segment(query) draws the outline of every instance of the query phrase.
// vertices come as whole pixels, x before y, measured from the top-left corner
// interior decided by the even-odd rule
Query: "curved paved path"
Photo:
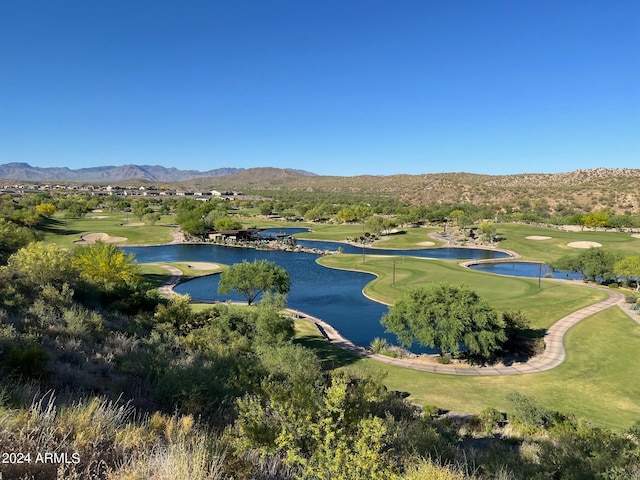
[[[605,300],[576,311],[564,317],[550,327],[545,336],[546,347],[544,353],[525,362],[515,363],[510,366],[503,365],[479,367],[464,367],[453,365],[427,364],[408,359],[398,359],[376,354],[365,348],[354,344],[349,340],[345,338],[332,326],[322,320],[294,310],[288,310],[299,318],[305,318],[315,323],[324,337],[334,345],[359,356],[372,359],[383,363],[426,372],[455,375],[473,375],[482,376],[513,375],[535,373],[549,370],[561,364],[567,358],[563,343],[567,331],[580,321],[594,314],[616,305],[623,305],[625,296],[619,292],[609,291],[609,298]],[[628,314],[630,313],[623,309]]]
[[[157,263],[152,263],[146,264],[149,265],[156,266],[168,270],[171,274],[170,278],[158,289],[160,293],[165,296],[170,296],[175,294],[173,288],[179,283],[181,278],[183,274],[181,270],[173,266],[162,263]]]
[[[296,310],[287,309],[288,312],[297,318],[303,318],[309,320],[315,324],[326,339],[333,344],[353,354],[388,364],[425,372],[455,375],[467,375],[488,376],[525,374],[542,372],[554,368],[562,363],[566,357],[563,341],[568,330],[580,321],[594,314],[616,305],[624,305],[624,294],[608,289],[609,298],[605,300],[583,308],[564,317],[550,327],[545,335],[545,348],[544,353],[525,362],[515,363],[510,366],[503,365],[480,367],[462,367],[454,365],[427,364],[408,359],[399,359],[373,353],[368,349],[354,344],[349,340],[345,338],[332,326],[323,320]],[[174,295],[173,287],[178,284],[182,275],[181,271],[175,267],[161,263],[151,263],[151,264],[168,270],[172,275],[163,286],[159,288],[160,293],[166,296]],[[628,309],[622,308],[631,317],[633,315]]]

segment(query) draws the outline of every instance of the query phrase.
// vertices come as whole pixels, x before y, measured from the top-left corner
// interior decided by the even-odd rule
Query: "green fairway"
[[[405,257],[390,257],[368,256],[364,266],[360,255],[332,255],[323,257],[317,260],[321,265],[336,268],[366,271],[376,274],[377,278],[365,287],[364,292],[369,297],[388,304],[395,302],[409,288],[432,282],[444,281],[455,284],[464,284],[489,301],[499,311],[519,309],[527,313],[534,328],[547,328],[564,316],[574,311],[607,298],[606,290],[585,287],[580,283],[560,282],[543,279],[539,290],[537,279],[531,279],[503,276],[471,270],[460,266],[454,261],[433,260]],[[395,286],[392,285],[393,279],[394,261],[395,263]]]
[[[46,241],[68,247],[74,246],[74,242],[80,241],[83,235],[91,233],[105,233],[112,237],[119,237],[126,238],[126,241],[116,243],[120,245],[146,245],[168,243],[172,241],[172,237],[170,233],[175,227],[167,225],[163,222],[172,222],[174,217],[163,217],[154,227],[148,224],[131,226],[124,225],[140,223],[138,219],[121,213],[101,212],[90,214],[83,218],[66,219],[60,215],[50,219],[42,229]]]
[[[168,270],[159,266],[150,264],[140,264],[141,272],[145,281],[151,284],[153,288],[157,288],[165,284],[171,276]],[[190,268],[188,264],[176,262],[162,262],[168,265],[178,268],[182,273],[180,283],[199,277],[218,273],[228,267],[220,265],[215,268],[209,269],[198,269]]]
[[[549,371],[536,374],[487,377],[443,375],[417,371],[388,365],[367,359],[357,359],[325,341],[312,325],[298,330],[299,343],[316,347],[316,352],[332,364],[347,365],[376,376],[382,376],[387,387],[392,390],[404,391],[410,394],[409,400],[419,404],[431,404],[449,410],[473,413],[480,413],[485,407],[490,406],[503,410],[507,410],[506,393],[514,390],[535,398],[543,406],[587,419],[597,425],[617,429],[627,428],[640,417],[640,385],[637,381],[637,353],[640,348],[640,326],[615,307],[595,315],[581,322],[568,332],[566,339],[568,357],[563,364]]]
[[[518,224],[497,224],[498,234],[503,239],[499,244],[499,248],[515,251],[527,259],[545,262],[555,260],[563,255],[580,253],[580,249],[568,247],[567,243],[581,241],[596,242],[601,244],[602,248],[618,252],[624,255],[640,255],[640,239],[632,237],[630,233],[616,232],[612,231],[604,232],[594,232],[590,231],[580,232],[567,232],[561,229],[547,228]],[[529,236],[542,236],[553,237],[547,240],[532,240],[525,238]]]

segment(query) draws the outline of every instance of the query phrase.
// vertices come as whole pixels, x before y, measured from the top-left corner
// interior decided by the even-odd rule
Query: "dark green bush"
[[[7,356],[4,362],[7,369],[13,374],[26,378],[36,379],[45,376],[46,372],[46,366],[49,357],[45,349],[38,345],[33,345],[25,347],[15,346]]]

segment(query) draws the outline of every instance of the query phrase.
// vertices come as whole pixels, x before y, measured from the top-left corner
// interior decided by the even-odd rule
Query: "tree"
[[[599,279],[606,280],[615,277],[614,268],[614,264],[621,258],[617,253],[607,251],[601,248],[590,248],[577,255],[567,255],[550,264],[551,268],[555,270],[561,270],[573,272],[581,274],[585,280],[588,279],[595,281]]]
[[[136,285],[140,279],[139,267],[132,254],[128,255],[114,245],[98,241],[94,244],[89,246],[78,246],[74,252],[72,262],[79,272],[81,277],[88,283],[105,291],[109,291],[119,287]]]
[[[491,222],[485,221],[478,226],[480,230],[490,243],[492,243],[496,240],[497,229],[495,225]]]
[[[356,221],[358,217],[356,212],[353,208],[349,207],[345,207],[340,210],[336,215],[337,219],[341,221],[346,223],[350,223]]]
[[[242,224],[233,218],[229,216],[222,216],[215,219],[214,224],[213,223],[215,231],[236,230],[242,228]]]
[[[501,347],[506,338],[503,321],[485,299],[480,298],[477,294],[463,286],[455,286],[445,283],[436,283],[423,287],[415,288],[407,292],[403,298],[391,307],[388,313],[383,316],[381,323],[388,331],[397,335],[399,341],[409,347],[415,342],[422,346],[434,348],[442,355],[446,353],[458,353],[462,345],[472,354],[486,359]]]
[[[3,219],[0,219],[0,265],[5,264],[9,257],[9,256],[36,239],[36,235],[31,229],[14,224]]]
[[[592,212],[583,216],[582,220],[584,225],[589,228],[598,228],[605,227],[607,224],[609,219],[609,215],[602,211],[595,211],[597,212]]]
[[[640,291],[640,256],[630,256],[622,259],[616,262],[613,267],[613,270],[615,274],[622,277],[625,277],[629,280],[636,280],[636,291]]]
[[[290,289],[290,276],[285,270],[274,263],[264,259],[262,260],[255,260],[251,263],[245,260],[241,263],[235,264],[221,273],[220,280],[218,287],[218,292],[222,294],[235,291],[246,299],[248,304],[251,305],[257,297],[266,292],[281,294],[286,295]]]
[[[138,218],[141,222],[144,216],[153,212],[148,206],[146,202],[138,201],[132,206],[131,211],[134,216]]]
[[[71,256],[69,251],[54,244],[46,244],[38,242],[32,243],[22,248],[11,256],[8,261],[8,266],[21,276],[27,279],[36,286],[42,286],[46,284],[50,284],[59,285],[65,283],[72,283],[77,275],[76,271],[72,265]]]
[[[157,212],[153,212],[145,215],[144,217],[153,227],[161,218],[161,214]]]
[[[52,217],[56,210],[56,206],[50,203],[41,203],[35,207],[36,211],[41,215],[47,217]]]

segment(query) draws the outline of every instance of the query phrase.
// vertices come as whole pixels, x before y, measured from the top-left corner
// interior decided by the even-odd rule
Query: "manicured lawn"
[[[155,288],[162,286],[171,276],[168,270],[158,266],[149,264],[140,264],[141,271],[145,280],[151,284]],[[227,267],[223,265],[220,265],[216,268],[204,270],[190,268],[188,264],[184,263],[164,262],[181,270],[183,274],[180,283],[199,277],[214,274],[222,271]]]
[[[632,237],[630,233],[626,233],[610,231],[606,232],[568,232],[559,229],[547,228],[517,224],[497,224],[498,235],[504,239],[499,243],[499,247],[515,251],[527,259],[536,260],[545,262],[555,260],[564,255],[581,253],[580,249],[568,247],[567,243],[579,241],[599,242],[605,249],[619,252],[625,255],[640,255],[640,239]],[[548,236],[553,238],[547,240],[528,240],[526,236]]]
[[[140,245],[170,243],[172,239],[170,232],[175,228],[165,224],[174,221],[174,217],[164,217],[154,226],[147,224],[140,226],[122,226],[127,223],[136,223],[139,219],[119,213],[106,212],[92,213],[83,218],[73,218],[66,219],[61,216],[57,216],[49,221],[42,230],[45,236],[45,241],[68,247],[72,247],[76,241],[81,240],[82,235],[90,233],[106,233],[111,236],[128,238],[126,241],[117,243],[119,245]],[[107,217],[105,218],[90,218],[92,217]]]
[[[580,253],[580,249],[568,247],[567,243],[579,241],[588,241],[600,243],[604,248],[622,253],[624,255],[638,255],[640,251],[640,239],[632,237],[630,233],[612,231],[604,232],[568,232],[558,229],[519,224],[497,224],[498,235],[502,238],[497,247],[517,252],[525,259],[546,262],[554,260],[564,255]],[[314,224],[306,222],[288,222],[269,220],[259,220],[255,222],[247,222],[246,225],[257,226],[266,228],[291,227],[310,228],[312,232],[297,234],[296,238],[307,239],[341,241],[363,235],[363,224]],[[403,249],[426,248],[418,243],[432,240],[437,248],[443,244],[427,237],[427,234],[441,230],[440,226],[427,228],[400,228],[398,233],[386,236],[387,240],[375,244],[374,248],[392,248]],[[529,240],[527,236],[548,236],[553,238],[546,240]]]
[[[506,411],[508,405],[505,398],[507,392],[515,390],[534,398],[545,407],[585,418],[597,425],[617,429],[624,429],[640,418],[640,382],[637,382],[637,360],[640,347],[640,326],[628,317],[619,308],[614,307],[586,319],[570,330],[566,337],[567,359],[562,365],[549,371],[536,374],[490,377],[473,377],[435,374],[391,366],[366,359],[355,359],[347,354],[336,352],[338,348],[328,344],[316,330],[314,339],[313,326],[299,329],[299,342],[306,345],[325,344],[315,350],[330,362],[350,365],[357,370],[381,377],[387,388],[410,393],[409,400],[419,404],[429,404],[455,411],[478,413],[488,406]]]
[[[454,261],[429,260],[416,258],[368,256],[364,266],[360,255],[342,255],[323,256],[317,261],[322,265],[336,268],[365,270],[379,276],[365,287],[364,293],[374,299],[391,304],[401,297],[407,289],[430,282],[444,281],[454,284],[464,284],[479,295],[487,299],[499,311],[519,309],[527,313],[534,328],[547,328],[564,316],[578,309],[605,299],[609,296],[605,290],[585,287],[579,283],[562,282],[542,280],[540,290],[537,279],[529,279],[503,276],[480,272],[461,267]],[[392,285],[394,262],[396,283]]]

